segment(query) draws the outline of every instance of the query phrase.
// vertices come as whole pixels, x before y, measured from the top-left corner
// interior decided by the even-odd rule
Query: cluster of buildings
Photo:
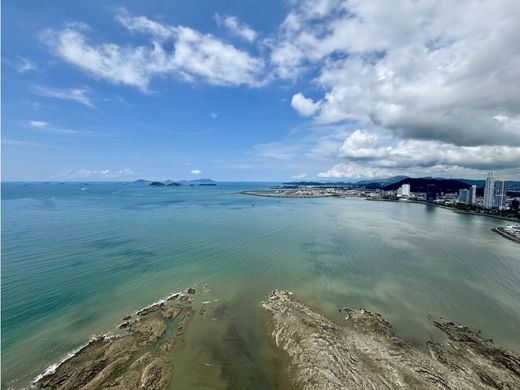
[[[519,206],[519,199],[507,199],[507,185],[506,181],[498,180],[495,176],[494,172],[489,172],[488,176],[485,181],[484,196],[477,198],[477,186],[473,185],[466,189],[461,189],[456,193],[439,193],[437,185],[433,184],[427,184],[425,193],[412,193],[410,184],[404,184],[394,193],[398,199],[406,199],[432,202],[449,205],[452,204],[457,204],[474,206],[478,206],[484,209],[501,211],[506,209],[517,210]]]
[[[472,185],[469,189],[463,189],[459,190],[458,196],[457,199],[457,203],[462,204],[476,205],[477,203],[476,189],[476,185]]]
[[[504,210],[506,208],[507,196],[507,188],[506,181],[498,180],[495,177],[494,172],[489,172],[488,176],[486,179],[484,190],[484,194],[481,206],[486,209]],[[457,203],[469,205],[477,205],[476,192],[476,186],[474,185],[469,189],[461,189],[458,194]]]

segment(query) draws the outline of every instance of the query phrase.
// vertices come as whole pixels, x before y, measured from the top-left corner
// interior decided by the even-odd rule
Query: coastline
[[[241,191],[235,194],[238,194],[252,196],[276,198],[327,198],[331,197],[344,198],[356,198],[363,199],[367,201],[390,202],[404,202],[398,199],[370,198],[359,196],[345,196],[333,193],[328,194],[324,193],[313,195],[298,195],[279,193],[275,193],[270,190],[266,190],[258,191],[254,190],[252,191]],[[520,223],[520,219],[472,211],[463,210],[438,204],[415,200],[406,200],[406,203],[412,203],[425,205],[429,205],[440,208],[446,209],[458,214],[463,214],[487,217]]]
[[[267,189],[265,192],[261,191],[241,191],[235,194],[238,194],[252,196],[264,197],[277,198],[318,198],[335,197],[339,196],[335,194],[326,194],[308,195],[304,195],[276,193],[269,193]]]

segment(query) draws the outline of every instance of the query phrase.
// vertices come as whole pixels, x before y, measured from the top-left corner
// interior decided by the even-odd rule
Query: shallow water
[[[122,317],[152,302],[199,282],[208,283],[209,289],[199,299],[210,300],[206,316],[195,316],[187,333],[186,344],[172,352],[175,369],[172,388],[261,388],[286,387],[283,358],[272,346],[265,329],[266,317],[257,304],[274,288],[292,289],[299,298],[338,321],[337,306],[365,307],[385,315],[403,338],[416,343],[436,336],[427,316],[442,316],[479,329],[505,347],[520,351],[520,246],[490,231],[492,227],[507,223],[496,219],[452,213],[448,210],[416,204],[365,201],[360,199],[284,199],[253,197],[234,194],[239,190],[263,187],[267,184],[229,184],[212,187],[152,187],[121,183],[99,183],[37,184],[10,183],[2,185],[2,384],[25,385],[40,372],[94,335],[114,330]]]

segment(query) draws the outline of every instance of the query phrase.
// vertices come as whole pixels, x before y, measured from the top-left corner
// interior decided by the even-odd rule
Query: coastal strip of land
[[[272,336],[277,346],[287,353],[291,362],[291,377],[295,385],[303,389],[405,389],[520,389],[520,355],[498,348],[490,339],[486,339],[478,332],[456,323],[447,321],[437,321],[433,324],[448,336],[448,342],[444,344],[428,341],[425,351],[411,346],[395,335],[391,326],[380,314],[345,307],[338,309],[345,317],[345,326],[338,325],[293,298],[292,293],[276,289],[261,306],[270,313]]]
[[[441,208],[452,211],[459,214],[464,214],[480,216],[516,222],[520,222],[519,218],[507,216],[499,215],[489,210],[468,210],[446,205],[422,200],[408,199],[399,199],[395,197],[390,197],[368,196],[368,194],[362,191],[352,190],[345,190],[341,188],[330,188],[324,187],[322,188],[275,188],[264,190],[250,190],[238,192],[237,194],[262,197],[279,198],[323,198],[327,197],[348,198],[354,198],[363,199],[369,201],[396,202],[402,202],[427,205]]]
[[[319,191],[311,190],[297,189],[299,190],[259,190],[241,191],[240,194],[254,196],[266,197],[281,198],[317,198],[337,196],[335,193],[328,192],[324,190]]]

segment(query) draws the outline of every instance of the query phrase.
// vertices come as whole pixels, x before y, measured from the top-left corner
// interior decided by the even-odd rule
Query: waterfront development
[[[421,351],[428,340],[443,343],[446,337],[430,319],[442,317],[480,331],[503,349],[520,352],[520,343],[517,332],[520,321],[518,244],[491,231],[510,222],[455,213],[443,208],[409,202],[367,202],[364,198],[346,197],[303,198],[255,197],[240,194],[244,191],[270,191],[275,183],[219,183],[214,186],[153,186],[136,183],[6,183],[2,192],[3,253],[2,272],[2,387],[23,388],[44,372],[58,374],[44,378],[49,385],[66,377],[55,365],[95,337],[88,348],[104,348],[114,342],[119,354],[106,356],[114,368],[123,363],[126,371],[132,364],[142,381],[133,374],[120,379],[108,369],[97,380],[124,387],[125,381],[164,383],[156,373],[173,371],[168,388],[290,388],[292,381],[286,353],[272,341],[269,317],[259,303],[266,300],[271,291],[281,288],[293,291],[298,300],[343,327],[346,315],[337,308],[362,307],[387,319],[398,337]],[[61,369],[78,364],[98,370],[99,366],[77,358]]]

